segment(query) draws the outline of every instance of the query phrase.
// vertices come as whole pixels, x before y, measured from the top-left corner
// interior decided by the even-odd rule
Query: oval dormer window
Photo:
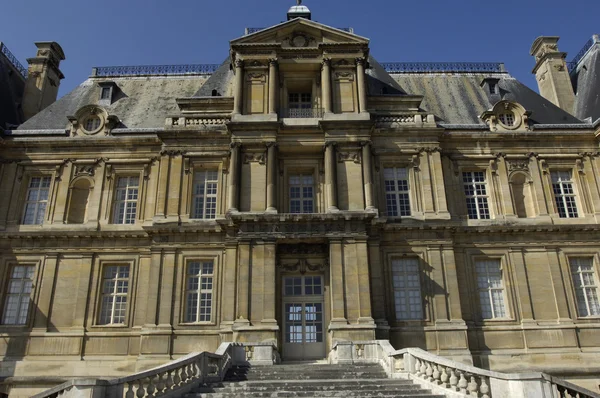
[[[510,112],[504,112],[499,115],[499,122],[508,127],[514,127],[516,122],[516,119],[514,113]]]
[[[99,116],[95,115],[89,115],[85,120],[83,127],[85,131],[89,133],[94,133],[98,131],[101,125],[101,120]]]

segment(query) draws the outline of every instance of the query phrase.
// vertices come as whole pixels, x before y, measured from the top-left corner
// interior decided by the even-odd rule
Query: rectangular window
[[[387,216],[410,216],[411,214],[409,195],[408,169],[404,168],[385,168],[384,173]]]
[[[125,324],[126,318],[126,314],[129,286],[129,265],[109,265],[104,267],[102,283],[102,288],[101,307],[99,320],[99,324],[103,325],[116,324]]]
[[[552,186],[558,213],[560,218],[573,218],[578,217],[575,195],[573,184],[571,171],[553,171],[551,174]]]
[[[42,225],[48,201],[51,177],[30,177],[25,200],[24,214],[23,215],[22,224],[27,225]]]
[[[2,319],[2,323],[6,325],[22,325],[27,323],[30,301],[30,296],[32,291],[35,266],[16,265],[12,267],[10,277],[8,281],[7,290],[5,297],[3,314]]]
[[[394,292],[395,311],[397,320],[418,320],[423,319],[423,304],[421,295],[420,278],[419,259],[415,258],[408,258],[404,259],[396,259],[392,261],[392,276]]]
[[[217,170],[207,170],[205,171],[199,171],[194,173],[193,188],[193,192],[191,218],[198,219],[212,219],[216,218],[217,204],[217,197],[218,175]]]
[[[483,319],[507,318],[507,314],[504,297],[504,290],[502,278],[501,264],[500,260],[480,260],[475,263],[478,290],[481,309]]]
[[[471,171],[462,173],[464,193],[465,193],[468,216],[469,219],[490,219],[490,215],[488,203],[488,198],[486,186],[485,171]]]
[[[314,213],[314,179],[312,174],[306,174],[302,175],[294,175],[289,177],[289,193],[290,213]]]
[[[598,286],[593,264],[593,258],[570,258],[569,260],[572,277],[575,289],[578,313],[580,317],[596,316],[600,316],[600,304],[598,296]]]
[[[103,100],[110,99],[111,95],[111,88],[109,87],[103,87],[101,91],[101,99]]]
[[[139,177],[130,176],[128,177],[119,177],[117,181],[113,217],[113,224],[134,224],[136,219],[139,184]]]
[[[289,93],[288,97],[289,107],[291,109],[312,109],[312,98],[311,93]]]
[[[207,322],[211,321],[213,296],[213,288],[214,266],[212,261],[193,261],[187,263],[186,290],[185,322]]]

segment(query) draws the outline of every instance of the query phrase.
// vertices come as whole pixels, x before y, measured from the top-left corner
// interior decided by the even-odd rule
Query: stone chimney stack
[[[562,109],[573,114],[574,108],[575,96],[568,69],[565,61],[566,53],[559,51],[557,44],[559,37],[542,36],[537,38],[532,45],[530,52],[535,58],[536,64],[532,72],[535,74],[539,89],[541,95]]]
[[[34,44],[38,47],[36,57],[27,59],[29,64],[28,73],[23,96],[23,113],[26,120],[30,118],[51,104],[56,101],[60,82],[64,77],[63,73],[59,70],[60,62],[65,59],[64,52],[58,43],[54,42],[38,42]]]

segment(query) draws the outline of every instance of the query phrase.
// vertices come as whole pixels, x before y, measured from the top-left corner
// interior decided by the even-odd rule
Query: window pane
[[[502,277],[501,265],[500,260],[481,260],[475,262],[476,280],[479,293],[479,300],[481,309],[482,319],[502,318],[507,317],[507,313],[504,298],[504,291]]]
[[[420,274],[419,259],[415,258],[408,258],[404,259],[396,259],[392,260],[392,276],[396,314],[396,319],[401,320],[416,320],[423,319],[423,305],[420,287]]]
[[[29,310],[30,299],[30,295],[32,291],[33,284],[34,266],[17,265],[12,267],[5,297],[4,307],[2,319],[2,323],[7,325],[26,324]]]
[[[102,291],[101,306],[99,320],[99,324],[125,324],[128,297],[129,283],[129,265],[106,265],[103,272]]]
[[[411,214],[409,194],[408,169],[403,168],[384,168],[384,181],[386,193],[386,200],[387,216],[410,216]]]

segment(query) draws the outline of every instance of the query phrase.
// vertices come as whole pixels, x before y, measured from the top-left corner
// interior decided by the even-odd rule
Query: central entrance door
[[[320,359],[326,356],[323,328],[324,320],[324,292],[323,283],[325,278],[321,275],[303,275],[299,276],[283,276],[283,312],[284,328],[283,355],[286,360]]]

